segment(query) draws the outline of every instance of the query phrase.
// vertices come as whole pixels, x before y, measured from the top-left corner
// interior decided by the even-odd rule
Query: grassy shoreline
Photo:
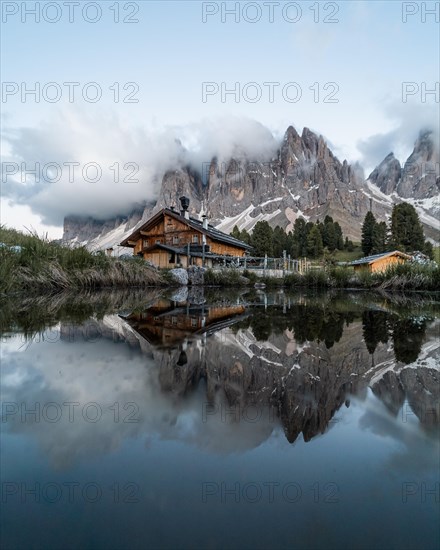
[[[205,285],[230,287],[252,285],[256,283],[264,284],[268,288],[295,288],[332,289],[356,289],[402,291],[440,291],[440,267],[437,265],[433,267],[411,264],[402,264],[390,268],[383,272],[377,273],[364,272],[356,273],[345,267],[332,267],[328,269],[311,270],[304,274],[295,273],[286,275],[282,278],[264,277],[258,277],[250,271],[241,273],[226,269],[220,272],[208,271],[205,275]]]
[[[49,241],[34,234],[26,235],[15,230],[0,227],[0,293],[21,292],[51,292],[69,289],[94,289],[110,287],[133,287],[158,286],[166,284],[161,274],[142,260],[137,258],[126,260],[108,257],[102,252],[91,252],[82,246],[72,248]]]
[[[162,272],[147,264],[140,257],[123,260],[106,256],[103,252],[91,252],[82,246],[72,248],[49,241],[34,234],[26,234],[0,226],[0,293],[4,295],[14,293],[51,293],[68,290],[115,288],[123,289],[152,287],[177,286],[166,272]],[[350,269],[343,267],[332,267],[324,269],[313,269],[302,275],[298,273],[286,275],[282,278],[258,277],[251,271],[239,272],[228,268],[219,271],[207,270],[204,276],[204,286],[231,287],[243,287],[252,286],[258,283],[268,288],[357,289],[404,291],[440,291],[440,265],[426,266],[414,264],[403,264],[391,268],[384,272],[374,274],[367,272],[355,273]]]

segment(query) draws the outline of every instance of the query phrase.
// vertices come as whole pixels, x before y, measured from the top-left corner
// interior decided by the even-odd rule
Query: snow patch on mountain
[[[217,229],[226,233],[231,233],[236,224],[241,230],[246,229],[250,233],[258,221],[270,221],[282,212],[280,208],[279,208],[272,213],[260,213],[255,216],[251,216],[257,207],[252,204],[240,214],[230,217],[225,217],[220,223],[216,225],[216,229]],[[273,201],[267,201],[266,204]],[[279,200],[278,198],[273,200]]]

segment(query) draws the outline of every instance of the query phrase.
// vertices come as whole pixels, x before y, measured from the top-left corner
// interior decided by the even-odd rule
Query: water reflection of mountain
[[[190,291],[184,290],[164,299],[162,291],[143,291],[128,295],[59,296],[52,300],[11,304],[1,312],[6,334],[2,348],[2,401],[33,404],[76,402],[82,404],[96,402],[102,406],[103,416],[98,424],[84,422],[81,413],[73,425],[65,414],[57,424],[22,422],[16,413],[3,425],[6,431],[32,434],[59,467],[64,468],[84,455],[101,455],[119,447],[126,438],[158,437],[193,444],[215,452],[238,452],[256,447],[269,438],[280,422],[289,441],[295,441],[301,433],[305,441],[327,430],[331,422],[345,417],[336,411],[350,404],[351,394],[381,412],[369,421],[377,432],[389,433],[390,426],[398,427],[403,443],[408,435],[406,420],[419,421],[426,431],[439,425],[439,383],[438,365],[440,316],[437,302],[389,298],[363,293],[286,294],[279,292]],[[123,423],[126,403],[134,403],[139,407],[137,423]],[[254,416],[251,406],[257,406],[257,422],[243,421],[243,410]],[[121,422],[114,422],[114,403],[121,404]],[[205,416],[207,402],[214,410]],[[387,420],[380,414],[387,409]]]
[[[397,415],[406,401],[424,426],[438,425],[439,375],[437,364],[439,347],[435,337],[439,328],[432,315],[409,315],[402,318],[389,307],[375,305],[373,309],[347,301],[328,303],[287,300],[285,296],[279,303],[251,305],[245,309],[243,305],[230,305],[226,307],[193,306],[189,303],[177,305],[163,300],[143,312],[129,315],[126,320],[138,336],[144,352],[151,354],[160,366],[159,378],[162,391],[171,392],[183,398],[196,389],[203,379],[206,383],[206,398],[214,406],[222,405],[244,409],[251,406],[270,408],[282,423],[288,440],[293,443],[301,432],[305,441],[325,431],[336,412],[343,404],[350,406],[347,397],[351,394],[363,395],[368,385],[393,415]]]

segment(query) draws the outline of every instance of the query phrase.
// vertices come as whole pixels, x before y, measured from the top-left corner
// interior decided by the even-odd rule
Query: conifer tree
[[[251,243],[254,249],[255,256],[263,257],[266,253],[269,257],[273,257],[273,231],[267,221],[258,221],[254,228],[251,239]]]
[[[287,235],[285,231],[280,226],[276,226],[273,232],[273,254],[275,258],[283,258],[283,250],[287,250]]]
[[[391,218],[391,243],[394,248],[407,252],[416,251],[416,250],[423,251],[425,246],[423,230],[417,213],[414,207],[408,203],[404,202],[394,206]]]
[[[293,234],[292,253],[291,251],[292,257],[296,258],[304,256],[307,254],[307,234],[306,223],[303,218],[297,218],[295,221]]]
[[[241,238],[240,233],[241,233],[237,225],[234,225],[232,232],[229,234],[233,237],[237,239],[239,239]]]
[[[308,235],[307,240],[307,252],[310,257],[317,258],[323,254],[323,246],[321,234],[317,225],[313,225]]]
[[[366,215],[364,221],[362,228],[361,244],[362,250],[365,256],[372,254],[373,244],[373,236],[374,228],[376,224],[376,220],[374,216],[370,210]]]
[[[373,230],[372,239],[372,253],[375,254],[385,252],[387,248],[387,227],[385,222],[375,223]]]
[[[339,250],[343,250],[344,246],[343,234],[342,229],[338,222],[334,222],[334,226],[336,235],[336,248]]]

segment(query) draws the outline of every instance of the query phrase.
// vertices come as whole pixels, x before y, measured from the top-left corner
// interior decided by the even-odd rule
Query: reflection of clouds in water
[[[382,466],[385,470],[391,473],[412,473],[418,471],[431,471],[438,468],[438,460],[440,449],[439,441],[420,429],[419,422],[405,421],[405,417],[400,410],[396,417],[391,416],[385,405],[369,391],[366,402],[361,403],[354,398],[355,404],[362,407],[365,411],[359,420],[359,427],[363,430],[368,431],[381,438],[387,439],[393,444],[393,452],[389,453],[386,460]]]
[[[273,418],[253,423],[246,422],[224,423],[220,413],[203,417],[203,408],[206,401],[206,392],[202,384],[186,398],[173,399],[173,394],[161,392],[158,379],[158,368],[152,360],[133,347],[102,338],[93,343],[81,341],[71,343],[57,339],[53,343],[41,342],[25,348],[18,345],[19,336],[3,352],[2,377],[2,401],[23,404],[29,409],[35,409],[35,402],[40,404],[40,423],[29,416],[22,423],[20,413],[12,415],[2,428],[10,433],[27,434],[36,439],[44,451],[58,468],[67,468],[76,461],[92,455],[97,456],[118,449],[126,439],[144,437],[147,443],[156,435],[165,440],[181,440],[213,452],[232,452],[253,448],[268,438],[275,425]],[[61,419],[54,423],[46,422],[41,412],[43,407],[51,402],[58,403],[62,412]],[[102,417],[95,423],[86,421],[81,414],[85,404],[95,402],[102,408]],[[134,403],[139,407],[138,422],[128,423],[124,421],[134,408],[122,409],[126,403]],[[81,403],[74,409],[74,422],[69,422],[69,409],[65,402]],[[115,410],[110,407],[119,402],[119,422],[115,421]],[[97,409],[92,407],[89,412],[91,418]],[[52,408],[47,416],[56,414],[56,410]]]

